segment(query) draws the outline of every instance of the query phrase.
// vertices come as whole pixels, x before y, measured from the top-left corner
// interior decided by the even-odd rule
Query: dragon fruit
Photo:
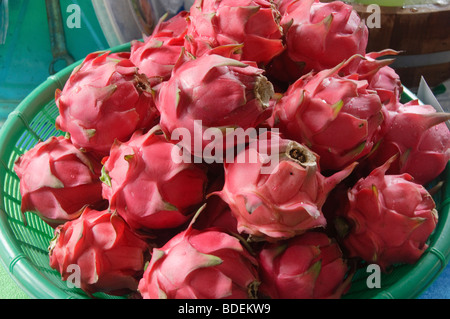
[[[52,137],[45,141],[38,144],[17,159],[14,168],[16,173],[20,180],[20,192],[22,197],[21,208],[23,213],[29,211],[35,213],[53,227],[78,217],[85,206],[90,205],[95,206],[103,204],[102,189],[100,179],[101,164],[90,155],[76,148],[66,137]]]
[[[154,129],[144,134],[142,131],[137,131],[128,142],[121,143],[117,142],[112,146],[110,154],[104,161],[102,180],[103,184],[103,197],[109,200],[110,208],[118,213],[135,231],[149,232],[154,229],[163,229],[177,227],[188,221],[204,199],[207,180],[206,172],[204,168],[194,163],[176,162],[172,160],[172,152],[177,146],[167,141],[160,131]]]
[[[253,61],[257,63],[267,63],[285,50],[282,38],[282,29],[279,24],[280,14],[271,0],[197,0],[190,9],[189,24],[185,45],[188,51],[197,57],[207,53],[210,49],[226,45],[242,45],[242,49],[233,58],[245,61]]]
[[[395,175],[387,175],[386,172],[396,157],[392,157],[384,164],[374,170],[366,177],[359,180],[348,192],[348,202],[344,210],[338,213],[335,224],[343,245],[348,252],[350,257],[358,257],[369,263],[378,264],[383,271],[387,271],[390,266],[401,263],[415,263],[427,248],[427,241],[435,229],[438,219],[435,203],[429,192],[421,185],[415,183],[409,174]]]
[[[370,79],[368,88],[376,91],[381,101],[385,105],[393,101],[399,101],[403,91],[403,87],[401,82],[400,77],[396,71],[392,67],[388,66],[383,66]]]
[[[275,0],[278,9],[283,17],[281,23],[285,29],[286,39],[286,49],[266,66],[268,77],[274,82],[282,86],[288,85],[294,82],[304,75],[312,71],[316,72],[326,69],[332,68],[353,56],[358,54],[358,58],[353,58],[351,63],[345,68],[347,73],[358,72],[359,63],[365,60],[372,60],[382,55],[398,53],[393,50],[385,50],[379,53],[365,54],[368,38],[368,31],[350,5],[335,1],[329,3],[311,0],[307,1],[289,0]],[[383,62],[377,61],[377,63],[392,63],[387,59]],[[329,54],[331,46],[333,54]],[[312,43],[309,39],[315,39]],[[339,50],[334,49],[339,46]]]
[[[170,240],[161,248],[154,248],[150,262],[139,284],[139,291],[144,299],[256,299],[259,283],[259,279],[257,271],[257,261],[246,249],[237,238],[214,228],[199,230],[190,227],[185,231],[181,232]]]
[[[255,240],[276,241],[293,237],[303,233],[310,229],[326,226],[326,221],[321,210],[329,192],[353,171],[355,163],[330,177],[323,176],[320,172],[318,156],[312,152],[305,146],[293,141],[284,139],[278,134],[269,131],[260,135],[258,140],[252,141],[246,149],[238,154],[233,162],[225,162],[225,183],[223,189],[215,194],[221,197],[230,207],[237,220],[237,228],[240,233],[248,234]]]
[[[263,74],[263,70],[251,65],[215,54],[207,54],[176,66],[171,78],[161,86],[157,106],[161,114],[160,123],[161,128],[171,141],[179,144],[183,150],[200,158],[214,158],[218,163],[223,157],[212,151],[221,151],[223,156],[223,149],[234,145],[229,145],[229,136],[234,133],[235,128],[247,129],[256,127],[270,116],[271,110],[269,103],[274,91],[272,85]],[[221,136],[208,137],[208,132],[216,133]],[[208,147],[209,153],[204,149]]]
[[[338,299],[348,290],[352,276],[349,273],[349,267],[338,244],[333,240],[323,233],[311,231],[283,242],[266,244],[258,254],[261,282],[260,288],[261,294],[274,299]]]
[[[138,72],[137,68],[129,59],[129,53],[112,54],[108,52],[98,52],[87,55],[81,65],[75,68],[62,91],[58,89],[55,95],[56,102],[59,112],[55,125],[61,130],[70,134],[71,139],[75,146],[98,153],[100,157],[107,155],[114,140],[125,141],[130,138],[135,130],[151,127],[157,119],[159,115],[154,103],[153,93],[147,78]]]
[[[346,76],[339,76],[339,71],[346,66],[347,61],[332,69],[306,75],[292,84],[282,98],[276,103],[272,116],[268,122],[272,127],[276,127],[288,138],[299,142],[305,145],[320,156],[320,165],[323,170],[339,170],[358,160],[362,159],[369,154],[378,141],[380,126],[383,122],[384,116],[380,99],[377,93],[368,89],[368,80],[359,80],[358,74],[353,74]]]
[[[317,72],[332,68],[355,55],[365,56],[368,39],[368,29],[351,5],[339,1],[335,1],[323,3],[318,0],[295,0],[288,4],[283,6],[285,12],[280,23],[284,29],[286,41],[286,54],[278,56],[281,61],[271,62],[291,67],[288,80],[292,82],[302,75],[313,71]],[[354,59],[347,67],[350,72],[355,72],[360,59]],[[277,78],[286,78],[283,68],[277,68],[278,72],[270,72]]]
[[[450,114],[437,112],[431,105],[424,105],[419,103],[417,99],[404,104],[399,102],[390,104],[386,111],[386,119],[380,132],[381,138],[380,142],[376,149],[368,159],[369,169],[373,169],[381,165],[394,155],[399,155],[391,165],[388,171],[389,174],[398,174],[407,173],[413,176],[414,180],[418,183],[424,185],[430,182],[437,177],[443,172],[450,158],[450,131],[444,122],[450,119]]]
[[[144,42],[138,41],[132,41],[130,60],[138,67],[140,72],[146,75],[149,80],[151,87],[156,89],[158,84],[169,79],[171,75],[172,70],[182,54],[187,28],[187,21],[188,11],[182,11],[165,22],[163,17],[150,36],[144,39]]]
[[[356,73],[359,74],[359,80],[368,80],[368,89],[375,90],[379,96],[381,101],[384,105],[395,104],[398,102],[403,91],[403,87],[399,76],[393,68],[389,66],[394,60],[393,58],[387,58],[387,56],[395,56],[399,54],[399,52],[391,49],[386,49],[378,52],[372,52],[366,53],[364,57],[359,64]],[[378,59],[381,57],[385,57],[382,59]]]
[[[144,272],[144,266],[149,254],[149,245],[132,231],[122,218],[108,210],[99,211],[87,207],[78,219],[73,220],[59,226],[55,230],[55,236],[49,245],[50,266],[61,274],[62,280],[71,282],[90,295],[100,292],[116,295],[121,295],[137,291],[138,283]]]

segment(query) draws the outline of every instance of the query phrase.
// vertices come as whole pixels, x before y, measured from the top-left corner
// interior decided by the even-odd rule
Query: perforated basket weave
[[[25,220],[20,210],[21,198],[19,187],[19,180],[13,169],[16,159],[39,142],[65,133],[57,130],[54,125],[58,112],[54,99],[55,90],[63,87],[65,82],[78,62],[51,77],[32,92],[9,116],[0,133],[0,160],[1,164],[0,179],[1,188],[0,215],[0,256],[4,265],[24,291],[32,298],[51,299],[88,298],[84,292],[76,288],[69,288],[68,284],[62,281],[58,272],[49,267],[48,245],[53,236],[53,230],[35,214],[25,213]],[[363,269],[355,275],[351,288],[344,298],[415,298],[434,280],[447,265],[450,254],[450,223],[449,219],[450,203],[450,170],[449,166],[438,180],[446,181],[438,194],[434,196],[439,214],[439,222],[436,230],[430,238],[429,248],[416,264],[398,266],[390,273],[381,276],[381,288],[368,289],[366,282],[367,274]],[[128,44],[110,49],[114,52],[129,50],[130,46]],[[416,97],[406,88],[403,99],[408,101]],[[100,298],[117,298],[102,294],[96,294]]]

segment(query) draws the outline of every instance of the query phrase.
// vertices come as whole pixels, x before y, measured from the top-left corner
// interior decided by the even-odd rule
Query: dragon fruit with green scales
[[[130,60],[139,68],[139,72],[145,74],[149,80],[151,87],[157,90],[158,85],[162,82],[167,81],[170,77],[173,69],[182,54],[187,28],[187,20],[188,12],[182,11],[166,21],[162,18],[150,36],[145,38],[143,42],[139,41],[132,41]]]
[[[198,58],[214,48],[229,45],[242,45],[241,49],[231,57],[245,61],[253,61],[259,64],[265,64],[285,50],[282,38],[282,29],[279,24],[280,14],[271,0],[196,0],[190,10],[189,25],[185,43],[186,50]]]
[[[284,13],[281,22],[284,32],[286,47],[285,52],[272,60],[269,73],[274,77],[291,83],[296,81],[299,77],[312,71],[316,72],[332,68],[355,55],[360,56],[345,67],[351,72],[355,72],[360,59],[365,55],[368,38],[368,29],[352,6],[341,1],[323,2],[316,0],[296,0],[292,1],[282,1],[278,4]]]
[[[265,244],[258,254],[259,269],[261,280],[260,291],[263,296],[275,299],[339,299],[350,289],[351,279],[350,269],[342,251],[336,241],[329,237],[324,233],[311,231],[282,242]]]
[[[199,230],[190,227],[171,239],[162,248],[154,248],[150,262],[139,284],[139,292],[144,299],[256,299],[259,285],[259,278],[257,270],[257,261],[240,241],[239,239],[216,228],[210,228]]]
[[[88,55],[79,66],[75,68],[62,90],[56,90],[56,102],[59,112],[56,122],[57,128],[70,134],[70,138],[75,146],[97,153],[99,157],[106,156],[115,140],[124,141],[128,140],[137,129],[148,129],[154,125],[159,116],[154,101],[153,91],[146,76],[138,72],[138,68],[129,60],[130,53],[95,52]]]
[[[450,132],[448,127],[445,122],[450,120],[450,113],[438,112],[431,105],[421,104],[417,99],[403,104],[400,102],[388,104],[385,110],[385,121],[381,127],[379,142],[377,146],[367,160],[369,170],[372,170],[381,165],[392,157],[398,155],[391,165],[388,171],[391,174],[400,174],[407,173],[411,175],[417,183],[424,185],[430,182],[439,176],[444,170],[450,158]]]
[[[355,163],[329,177],[322,175],[320,171],[319,157],[303,145],[291,140],[283,139],[280,135],[273,132],[268,132],[261,135],[244,150],[237,155],[234,161],[225,163],[225,183],[222,190],[213,194],[220,196],[229,206],[233,215],[237,220],[237,230],[243,234],[250,235],[252,240],[276,241],[291,238],[314,228],[324,228],[327,222],[322,212],[322,207],[330,191],[353,171]]]
[[[427,241],[435,229],[438,221],[438,216],[435,203],[430,193],[421,185],[415,182],[411,175],[407,174],[395,175],[387,174],[389,167],[397,157],[392,157],[383,165],[375,169],[366,177],[362,178],[352,187],[348,190],[346,204],[337,214],[334,223],[339,237],[350,257],[359,258],[369,263],[374,263],[379,265],[383,271],[388,271],[391,266],[405,263],[412,264],[418,261],[428,247]]]
[[[103,195],[110,202],[110,209],[115,211],[135,230],[143,233],[152,232],[152,230],[175,228],[189,221],[196,209],[203,203],[207,182],[206,171],[204,167],[193,163],[178,162],[172,161],[172,152],[177,146],[167,141],[165,136],[156,128],[148,132],[136,131],[130,140],[122,143],[117,142],[113,145],[109,156],[105,158],[102,177]]]
[[[102,196],[102,186],[99,178],[101,173],[101,163],[90,154],[82,151],[73,145],[70,140],[62,136],[50,138],[46,141],[40,142],[17,159],[15,163],[14,169],[20,181],[21,205],[21,211],[24,213],[28,211],[35,213],[50,225],[54,227],[67,221],[78,218],[83,208],[88,205],[101,207],[104,203]]]
[[[391,104],[397,104],[400,100],[403,89],[402,83],[399,74],[389,65],[394,62],[394,58],[387,58],[390,56],[395,56],[399,54],[399,52],[391,49],[387,49],[377,52],[372,52],[366,53],[363,59],[361,60],[355,73],[359,74],[359,79],[368,81],[368,89],[376,91],[382,103],[389,108]]]
[[[49,249],[50,266],[60,273],[62,281],[71,281],[89,295],[101,292],[119,296],[137,292],[138,282],[143,274],[145,264],[149,257],[150,249],[148,243],[133,232],[123,219],[110,210],[98,211],[87,207],[78,218],[59,226],[55,230],[55,235],[50,244]]]
[[[270,101],[274,93],[273,86],[263,74],[264,70],[257,67],[252,63],[247,64],[234,59],[215,54],[207,54],[194,59],[188,59],[176,66],[170,79],[161,85],[157,106],[161,114],[160,123],[161,128],[171,141],[178,144],[185,153],[192,154],[199,158],[208,158],[218,162],[222,161],[227,149],[235,146],[235,142],[227,137],[235,133],[236,127],[244,130],[255,128],[269,117],[271,113]],[[212,136],[207,135],[212,132]]]
[[[381,101],[379,96],[375,91],[368,89],[368,80],[361,80],[356,72],[342,77],[339,73],[353,58],[332,69],[324,70],[320,72],[307,74],[289,86],[288,90],[275,105],[273,113],[268,122],[273,128],[278,128],[285,137],[296,141],[305,145],[320,156],[320,164],[322,170],[329,171],[340,170],[354,162],[364,159],[372,150],[378,141],[380,126],[384,120],[384,115]]]

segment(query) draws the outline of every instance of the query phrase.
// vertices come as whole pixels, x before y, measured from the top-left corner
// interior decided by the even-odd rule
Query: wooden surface
[[[379,51],[388,48],[403,52],[398,57],[399,65],[403,56],[413,56],[415,66],[405,67],[396,67],[404,85],[413,88],[419,84],[420,76],[424,76],[430,86],[434,86],[450,78],[450,4],[442,6],[432,5],[427,6],[391,7],[381,7],[380,28],[369,28],[369,41],[367,51]],[[367,10],[367,6],[358,4],[352,4],[361,17],[366,19],[373,13]]]

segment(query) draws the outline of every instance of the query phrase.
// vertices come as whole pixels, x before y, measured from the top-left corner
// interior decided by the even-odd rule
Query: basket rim
[[[42,273],[24,252],[18,244],[15,236],[7,220],[3,199],[3,190],[2,190],[0,206],[0,260],[11,277],[28,296],[35,299],[67,299],[71,297]],[[439,236],[406,275],[402,276],[399,280],[388,288],[383,288],[371,298],[378,299],[404,299],[417,298],[427,287],[431,285],[446,267],[450,258],[450,236]],[[50,77],[31,92],[16,108],[8,117],[0,131],[0,155],[8,151],[5,141],[11,140],[14,127],[20,122],[26,122],[26,114],[31,113],[33,117],[39,110],[39,103],[35,103],[36,97],[53,96],[56,88],[62,89],[66,81],[76,66],[82,63],[81,59]],[[446,182],[443,186],[442,193],[448,195],[443,200],[438,208],[440,217],[436,234],[441,235],[443,233],[450,234],[450,197],[450,183]],[[118,52],[129,51],[132,43],[126,43],[103,51]],[[417,98],[409,89],[403,87],[405,95],[412,100]],[[450,163],[443,173],[445,180],[450,180]],[[90,298],[87,296],[79,295],[80,298]],[[1,163],[6,169],[7,165],[0,160]]]
[[[3,191],[2,189],[0,207],[0,259],[2,264],[8,272],[10,276],[26,294],[32,298],[39,299],[70,299],[71,297],[47,278],[26,255],[18,244],[11,228],[7,220],[3,200]],[[12,132],[16,126],[20,123],[27,125],[27,114],[34,116],[39,110],[41,103],[35,101],[36,97],[49,97],[54,95],[57,88],[62,89],[66,81],[69,77],[75,67],[82,63],[82,59],[68,66],[57,73],[48,77],[45,81],[38,86],[27,96],[20,103],[10,114],[0,130],[0,155],[8,152],[6,141],[10,141],[13,137]],[[120,52],[130,50],[131,43],[126,43],[103,51]],[[6,164],[1,162],[2,167],[8,168]],[[85,298],[81,294],[79,298]]]

